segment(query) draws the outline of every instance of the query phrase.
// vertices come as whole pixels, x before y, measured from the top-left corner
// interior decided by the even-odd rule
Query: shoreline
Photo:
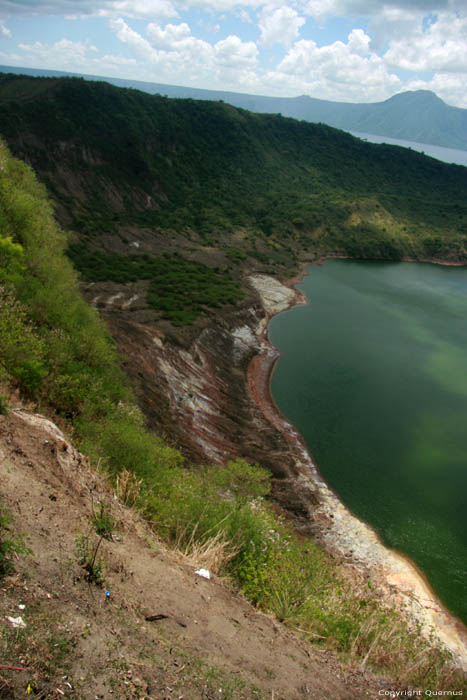
[[[312,518],[317,527],[317,533],[324,547],[358,569],[368,573],[378,588],[396,609],[400,610],[409,621],[421,626],[422,633],[429,637],[432,630],[440,641],[453,655],[462,668],[467,671],[467,627],[446,608],[436,595],[424,574],[406,554],[387,548],[376,530],[356,517],[340,500],[338,496],[324,481],[302,436],[292,423],[282,414],[272,395],[270,383],[280,352],[269,342],[268,327],[272,317],[295,306],[309,303],[304,294],[294,286],[303,279],[308,267],[322,263],[328,259],[349,259],[344,256],[328,256],[315,261],[303,262],[297,275],[287,280],[283,286],[288,292],[276,309],[268,307],[262,296],[265,314],[256,331],[261,350],[252,359],[247,368],[247,381],[250,395],[265,418],[289,443],[294,454],[297,472],[297,479],[302,487],[308,488],[319,501],[319,507],[314,506]],[[422,262],[460,266],[465,265],[427,260]]]
[[[398,260],[388,260],[380,258],[364,258],[338,254],[327,254],[305,265],[321,265],[328,260],[353,260],[365,262],[385,262],[396,263],[400,262],[419,263],[431,264],[446,267],[466,267],[467,263],[458,261],[445,261],[434,258],[413,258],[406,256]],[[286,283],[289,284],[297,284],[294,281],[295,277]]]

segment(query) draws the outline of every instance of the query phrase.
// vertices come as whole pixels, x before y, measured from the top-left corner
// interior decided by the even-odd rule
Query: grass
[[[466,687],[462,673],[451,669],[449,654],[438,647],[434,641],[425,641],[419,630],[409,626],[400,615],[384,605],[379,596],[363,583],[357,584],[348,578],[343,570],[313,542],[299,540],[287,524],[280,521],[264,498],[268,490],[268,480],[263,472],[239,461],[225,470],[205,468],[202,472],[188,471],[182,467],[172,467],[169,474],[163,475],[161,469],[150,478],[143,479],[138,505],[157,533],[195,562],[226,578],[261,610],[274,614],[276,618],[300,632],[313,644],[339,652],[347,661],[404,683],[426,688],[447,687]]]
[[[26,546],[24,533],[17,532],[14,526],[13,518],[7,508],[0,504],[0,579],[15,572],[15,560],[21,555],[26,555],[31,554],[31,550]]]
[[[70,673],[70,661],[77,642],[72,631],[65,626],[56,614],[45,611],[38,602],[27,605],[27,611],[23,613],[26,628],[14,628],[9,625],[3,626],[0,635],[0,645],[3,664],[25,669],[14,673],[14,678],[10,680],[2,675],[0,679],[0,687],[1,697],[33,697],[38,696],[45,699],[57,697],[56,687],[63,684],[63,676]],[[78,698],[75,692],[70,692],[67,697]]]
[[[115,521],[112,515],[111,503],[104,501],[100,501],[95,505],[93,504],[91,519],[92,525],[96,534],[100,537],[108,540],[112,540],[112,534],[115,527]]]
[[[102,586],[104,582],[103,562],[98,556],[100,546],[104,538],[102,535],[96,540],[89,535],[85,535],[79,534],[76,539],[76,555],[79,566],[81,567],[88,583],[92,583],[98,586]]]
[[[197,530],[196,526],[189,535],[188,541],[183,545],[180,543],[186,539],[186,534],[183,530],[180,534],[180,542],[174,544],[175,548],[183,557],[187,561],[200,568],[204,568],[214,574],[221,575],[226,569],[226,565],[237,556],[237,551],[232,545],[223,531],[218,531],[214,536],[203,541],[198,541],[196,534]]]

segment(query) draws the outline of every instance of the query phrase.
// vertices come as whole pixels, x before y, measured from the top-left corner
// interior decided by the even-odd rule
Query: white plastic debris
[[[210,571],[206,569],[202,568],[196,571],[195,570],[195,574],[209,580],[211,577]]]
[[[21,610],[25,610],[25,607],[27,607],[23,604],[19,604],[18,607]]]
[[[25,628],[26,626],[25,622],[24,621],[21,616],[19,616],[15,618],[8,616],[7,615],[7,620],[11,623],[14,628],[19,628],[17,627]]]

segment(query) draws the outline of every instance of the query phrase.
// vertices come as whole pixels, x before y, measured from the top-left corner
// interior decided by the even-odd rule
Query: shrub
[[[109,336],[96,312],[85,303],[80,294],[76,275],[63,253],[67,243],[65,235],[57,226],[43,186],[38,183],[29,167],[11,157],[4,144],[0,142],[0,307],[0,377],[18,385],[28,397],[52,406],[54,410],[70,418],[80,415],[104,415],[110,405],[131,396]]]
[[[68,254],[77,269],[90,281],[113,281],[121,284],[147,278],[150,282],[147,294],[147,302],[150,307],[161,312],[163,316],[177,326],[183,326],[191,323],[208,308],[214,308],[229,304],[234,304],[244,296],[239,286],[229,274],[186,259],[177,254],[165,254],[158,257],[151,257],[147,255],[129,256],[90,250],[86,245],[74,244],[68,248]]]
[[[83,451],[110,473],[115,478],[125,470],[130,471],[145,484],[152,484],[155,475],[162,470],[169,470],[183,464],[183,458],[179,451],[168,446],[157,434],[149,432],[145,427],[144,419],[137,406],[130,404],[123,404],[109,407],[106,413],[100,419],[93,416],[90,420],[86,417],[77,419],[76,423],[80,433],[83,437],[81,444]]]
[[[108,540],[112,539],[112,534],[115,527],[115,521],[112,516],[110,503],[102,501],[97,504],[97,508],[93,508],[93,512],[91,518],[91,522],[95,531],[98,536]]]
[[[0,367],[3,371],[4,376],[17,380],[28,394],[32,396],[36,395],[47,372],[45,361],[46,347],[27,315],[25,306],[19,303],[13,290],[0,286]]]
[[[0,415],[7,415],[8,413],[8,397],[6,396],[0,392]]]
[[[79,535],[76,539],[76,552],[78,563],[83,570],[89,583],[94,583],[99,586],[102,586],[104,581],[103,574],[103,566],[102,561],[96,558],[103,538],[102,535],[97,542],[92,541],[90,536]]]

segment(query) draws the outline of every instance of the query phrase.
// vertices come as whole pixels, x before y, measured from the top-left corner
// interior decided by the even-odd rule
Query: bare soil
[[[15,560],[16,573],[2,580],[0,601],[1,639],[0,696],[14,700],[27,697],[47,699],[66,697],[86,700],[120,698],[165,700],[229,698],[236,700],[263,698],[271,700],[379,698],[378,691],[389,685],[359,669],[345,668],[333,654],[310,646],[295,633],[257,611],[215,576],[208,581],[195,574],[197,565],[168,550],[135,512],[119,503],[104,480],[71,445],[56,426],[44,418],[18,409],[0,417],[0,483],[2,504],[14,515],[16,531],[24,531],[32,554]],[[85,535],[94,548],[98,541],[89,520],[100,502],[109,503],[117,525],[110,540],[101,541],[95,561],[103,565],[103,586],[89,582],[76,554],[76,537]],[[7,618],[21,617],[26,627],[15,628]]]

